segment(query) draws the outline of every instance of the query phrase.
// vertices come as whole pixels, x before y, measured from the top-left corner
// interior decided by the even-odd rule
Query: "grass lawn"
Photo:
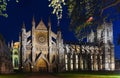
[[[72,73],[69,72],[67,73],[55,73],[57,74],[53,73],[55,74],[49,74],[51,75],[55,75],[56,77],[63,78],[120,78],[120,74],[118,73],[109,73],[111,72],[107,73],[103,72],[97,73],[99,72],[95,73],[97,72],[84,72],[86,73],[82,72],[76,72],[78,73],[73,72],[75,73],[70,72]],[[23,73],[19,74],[15,74],[3,75],[0,74],[0,78],[25,78],[29,76],[30,75],[36,76],[35,75],[37,74],[35,73]],[[36,73],[39,74],[41,73]],[[48,78],[49,78],[49,77],[48,76]]]
[[[98,73],[94,72],[82,72],[84,73],[80,72],[81,73],[59,73],[55,75],[62,77],[60,78],[120,78],[120,74],[119,73],[107,72],[96,72]]]
[[[58,75],[62,78],[120,78],[120,75],[95,75],[83,74],[60,74]]]

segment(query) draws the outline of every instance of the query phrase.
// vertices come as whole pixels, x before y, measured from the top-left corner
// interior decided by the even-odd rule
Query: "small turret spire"
[[[13,49],[13,41],[12,39],[11,46]]]
[[[51,21],[49,16],[48,21],[48,27],[51,27]]]
[[[58,26],[57,31],[58,38],[62,39],[61,38],[61,31],[60,26]]]
[[[8,48],[10,48],[10,43],[8,41]]]
[[[25,29],[25,23],[23,21],[22,29]]]
[[[32,22],[32,26],[35,26],[35,19],[33,15]]]
[[[57,31],[61,31],[60,25],[59,27],[58,25]]]

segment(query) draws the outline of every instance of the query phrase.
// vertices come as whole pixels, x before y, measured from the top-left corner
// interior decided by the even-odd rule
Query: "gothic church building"
[[[93,30],[90,35],[88,35],[86,43],[66,43],[63,41],[62,34],[60,28],[58,28],[57,33],[54,33],[51,29],[51,23],[49,19],[48,24],[48,26],[46,26],[42,20],[40,21],[38,25],[37,26],[33,17],[32,24],[32,28],[30,31],[26,31],[25,24],[23,24],[22,31],[20,34],[19,38],[19,42],[12,42],[12,56],[16,56],[14,57],[16,58],[12,57],[13,63],[14,70],[15,69],[21,70],[27,72],[33,71],[31,72],[55,72],[72,71],[76,71],[87,70],[96,71],[103,70],[112,71],[115,69],[114,54],[113,36],[113,32],[112,25],[113,24],[104,22],[98,29],[97,27],[97,32],[93,32]],[[16,52],[17,52],[17,54],[13,53]],[[17,61],[14,60],[16,59]]]

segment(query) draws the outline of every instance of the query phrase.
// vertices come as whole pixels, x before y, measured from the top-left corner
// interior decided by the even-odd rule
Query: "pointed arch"
[[[34,64],[35,64],[36,71],[39,72],[37,71],[42,72],[47,72],[48,71],[49,63],[46,57],[42,54],[41,54]]]
[[[41,57],[45,62],[46,60],[46,62],[49,66],[49,62],[47,58],[42,54],[41,54],[37,60],[36,60],[34,64],[36,64],[39,60]]]

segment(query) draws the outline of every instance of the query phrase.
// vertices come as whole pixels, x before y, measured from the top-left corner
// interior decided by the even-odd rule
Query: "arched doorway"
[[[48,72],[48,65],[46,61],[42,58],[41,58],[37,61],[36,66],[36,70],[39,72]]]

